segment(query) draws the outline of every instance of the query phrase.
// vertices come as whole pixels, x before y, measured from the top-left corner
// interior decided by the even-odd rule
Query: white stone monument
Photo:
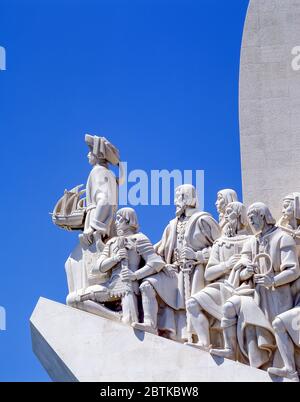
[[[89,149],[89,161],[93,167],[86,186],[86,200],[79,186],[65,193],[54,209],[53,222],[64,229],[81,231],[79,245],[65,264],[69,288],[67,306],[41,298],[32,314],[31,323],[33,350],[54,381],[145,381],[149,382],[228,381],[299,381],[300,365],[300,248],[300,179],[297,174],[300,137],[298,132],[297,109],[300,104],[300,51],[296,41],[300,35],[300,0],[251,0],[247,16],[241,56],[240,99],[241,149],[242,161],[244,204],[238,201],[235,190],[226,189],[218,191],[216,205],[219,215],[219,225],[209,213],[199,211],[195,187],[188,185],[179,186],[175,191],[176,214],[166,227],[160,242],[155,245],[139,230],[137,215],[132,208],[117,209],[118,182],[109,168],[109,163],[118,165],[119,151],[106,138],[87,135],[85,139]]]
[[[223,382],[270,382],[271,379],[267,373],[230,360],[225,361],[220,358],[213,358],[209,353],[148,333],[133,329],[128,326],[45,299],[41,297],[31,317],[31,327],[33,350],[53,381],[64,382],[77,381],[100,382],[130,382],[134,381],[143,382],[200,382],[204,381]]]
[[[300,0],[251,0],[249,6],[244,30],[241,53],[239,96],[240,104],[240,131],[242,166],[243,192],[243,199],[246,207],[256,201],[260,201],[267,204],[276,218],[280,217],[281,199],[287,194],[300,189],[300,157],[300,56]]]
[[[65,194],[55,207],[52,219],[57,226],[67,229],[83,231],[79,236],[81,251],[77,263],[68,260],[66,267],[69,289],[66,306],[41,298],[31,318],[31,325],[33,349],[52,379],[58,381],[251,381],[291,380],[299,381],[295,356],[297,345],[284,348],[291,336],[297,338],[298,330],[291,324],[299,310],[298,286],[295,301],[291,285],[300,277],[300,270],[294,237],[298,239],[299,193],[294,193],[285,197],[284,212],[278,228],[267,206],[259,202],[250,206],[247,214],[244,205],[236,200],[236,193],[231,188],[218,192],[216,206],[221,215],[222,228],[209,213],[199,211],[196,190],[192,185],[181,185],[175,189],[176,216],[168,224],[159,243],[153,246],[148,238],[140,232],[137,214],[132,208],[123,208],[113,213],[110,194],[115,191],[115,179],[108,181],[103,179],[110,173],[103,154],[98,147],[89,152],[89,160],[95,159],[92,170],[94,202],[85,201],[78,187]],[[270,262],[267,268],[258,260],[262,256]],[[279,329],[281,324],[286,325],[284,337]],[[93,211],[97,213],[97,223],[93,223]],[[83,279],[70,282],[70,277]],[[89,178],[86,192],[91,184]],[[98,152],[97,161],[93,152]],[[91,258],[86,259],[87,250]]]

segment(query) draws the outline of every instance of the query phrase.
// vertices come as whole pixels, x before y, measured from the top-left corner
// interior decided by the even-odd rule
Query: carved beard
[[[233,237],[237,235],[237,226],[238,226],[236,221],[231,221],[227,223],[226,223],[223,230],[226,237]]]
[[[185,212],[186,207],[185,203],[184,205],[182,205],[178,207],[176,207],[176,216],[179,217]]]

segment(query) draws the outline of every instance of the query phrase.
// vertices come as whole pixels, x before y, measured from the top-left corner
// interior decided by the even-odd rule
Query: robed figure
[[[175,191],[176,217],[169,223],[164,232],[161,241],[154,247],[165,262],[165,268],[156,275],[145,278],[140,288],[142,296],[144,315],[144,322],[136,324],[137,328],[154,332],[158,331],[166,336],[179,341],[187,340],[191,331],[187,324],[186,301],[190,295],[199,292],[205,285],[204,276],[205,269],[213,243],[221,234],[220,227],[209,213],[198,211],[196,191],[192,185],[181,185]]]

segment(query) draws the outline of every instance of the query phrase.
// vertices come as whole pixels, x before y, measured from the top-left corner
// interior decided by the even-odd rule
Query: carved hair
[[[265,218],[267,224],[271,225],[275,225],[276,221],[272,215],[272,214],[270,210],[264,203],[260,202],[257,202],[253,204],[248,208],[248,214],[253,211],[254,211],[259,214]]]
[[[232,202],[227,205],[226,208],[226,209],[230,207],[231,208],[234,210],[239,218],[240,223],[243,229],[244,228],[248,226],[247,211],[245,206],[241,202],[235,201],[237,202]]]
[[[218,195],[220,194],[224,199],[227,206],[230,203],[238,201],[238,198],[236,193],[235,190],[231,189],[223,189],[219,191],[218,190]]]
[[[130,227],[132,229],[136,231],[140,230],[139,229],[139,225],[137,215],[134,209],[127,207],[123,208],[122,208],[117,211],[116,215],[119,215],[125,219]]]
[[[175,193],[176,192],[180,191],[186,195],[188,199],[188,203],[185,205],[191,207],[198,208],[199,202],[198,204],[198,199],[196,190],[194,186],[190,184],[184,184],[179,186],[175,189]]]

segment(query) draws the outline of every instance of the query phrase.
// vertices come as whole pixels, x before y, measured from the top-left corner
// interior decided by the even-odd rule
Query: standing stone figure
[[[84,229],[82,238],[82,242],[87,245],[91,244],[99,238],[103,239],[110,236],[112,230],[113,218],[116,211],[118,200],[118,191],[116,177],[108,168],[108,163],[114,165],[118,165],[119,161],[119,152],[114,146],[103,137],[86,135],[85,140],[89,148],[88,158],[89,162],[93,167],[88,178],[86,188],[86,216]]]
[[[288,195],[283,199],[282,212],[282,217],[278,220],[277,226],[283,230],[288,233],[295,239],[298,246],[300,246],[300,197],[300,193],[293,193]],[[300,247],[299,248],[299,256],[300,254]]]
[[[112,236],[114,215],[117,209],[118,193],[118,187],[117,180],[113,172],[109,168],[108,164],[118,165],[119,161],[119,152],[106,138],[88,135],[85,135],[85,141],[89,148],[88,159],[92,167],[86,186],[86,212],[84,224],[83,233],[79,235],[80,243],[75,249],[69,257],[65,265],[70,293],[107,279],[107,275],[93,275],[91,270],[104,246],[104,242]]]
[[[148,275],[152,275],[158,272],[163,268],[164,264],[163,260],[155,252],[153,246],[147,237],[143,234],[138,232],[139,225],[135,211],[131,208],[122,208],[117,212],[115,223],[117,231],[117,235],[109,240],[106,244],[93,270],[95,273],[100,272],[104,274],[108,274],[108,280],[102,284],[94,285],[70,294],[67,301],[68,305],[108,317],[113,319],[118,317],[116,313],[106,308],[105,303],[112,303],[121,301],[122,309],[122,313],[121,318],[124,323],[130,324],[138,320],[138,310],[137,297],[139,293],[139,281]],[[114,304],[118,307],[118,302]]]
[[[222,230],[226,223],[225,219],[224,219],[226,206],[230,203],[237,201],[238,201],[238,198],[236,192],[232,189],[224,189],[217,192],[217,199],[215,204],[218,212],[219,214],[219,224]]]
[[[300,281],[298,280],[292,285],[292,289],[294,297],[294,308],[279,315],[275,319],[272,324],[275,334],[277,346],[283,361],[283,367],[271,367],[267,370],[270,374],[291,379],[292,381],[299,382],[299,377],[296,368],[300,369],[300,285]],[[290,234],[295,239],[299,256],[300,244],[300,193],[292,193],[283,198],[282,215],[277,224],[280,228]],[[296,357],[298,357],[298,364],[296,364]]]
[[[234,278],[228,283],[232,271],[235,265],[240,259],[243,246],[245,242],[249,237],[247,230],[248,226],[246,208],[241,202],[232,202],[225,207],[223,234],[220,238],[216,240],[212,248],[207,266],[205,272],[205,278],[208,284],[205,288],[191,297],[187,303],[187,309],[190,315],[193,328],[196,332],[198,339],[198,346],[208,349],[211,343],[211,336],[210,332],[220,332],[220,322],[222,318],[222,308],[227,299],[232,295],[231,285],[234,287]]]
[[[223,329],[225,348],[220,350],[212,348],[211,353],[220,356],[232,359],[236,359],[237,346],[252,367],[263,368],[265,364],[269,362],[276,347],[273,331],[271,324],[277,316],[293,307],[293,297],[290,285],[300,276],[300,272],[295,241],[287,234],[275,225],[275,221],[268,207],[262,203],[255,203],[248,208],[248,218],[251,229],[255,234],[244,245],[240,262],[236,264],[235,268],[239,274],[241,285],[230,299],[224,304],[221,324]]]
[[[220,236],[220,227],[210,214],[198,211],[196,191],[192,185],[183,185],[176,188],[175,193],[176,217],[169,223],[164,232],[161,240],[155,247],[158,253],[167,264],[159,274],[145,278],[140,287],[144,314],[144,322],[134,324],[136,328],[153,332],[157,332],[158,329],[168,337],[181,341],[187,340],[191,329],[187,327],[186,312],[186,299],[192,294],[199,292],[204,286],[204,270],[208,260],[213,242]]]

